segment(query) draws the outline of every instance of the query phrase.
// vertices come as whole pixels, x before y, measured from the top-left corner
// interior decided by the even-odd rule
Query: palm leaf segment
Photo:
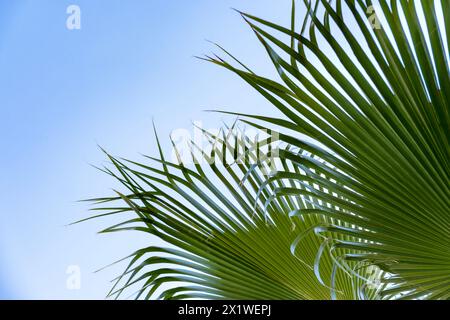
[[[255,147],[246,136],[238,137],[232,127],[227,134],[223,133],[221,137],[204,132],[211,140],[211,152],[200,154],[208,166],[200,166],[199,159],[193,158],[195,166],[191,169],[180,161],[174,163],[166,161],[162,153],[159,158],[149,158],[150,165],[124,160],[120,160],[108,155],[116,170],[102,169],[119,180],[128,190],[129,194],[118,193],[117,197],[97,199],[96,203],[104,205],[96,209],[108,212],[92,217],[132,213],[134,217],[102,231],[104,233],[133,230],[141,231],[155,236],[167,243],[166,247],[152,246],[138,250],[130,256],[131,261],[122,276],[118,280],[109,295],[117,297],[137,286],[136,298],[180,299],[193,298],[222,299],[342,299],[376,298],[377,288],[365,288],[366,279],[338,269],[337,252],[329,254],[328,247],[313,232],[320,225],[329,225],[332,219],[313,214],[300,218],[290,218],[288,213],[302,210],[313,210],[314,206],[298,196],[276,199],[270,197],[271,190],[285,187],[284,181],[268,181],[265,175],[270,171],[269,162],[270,147],[265,154],[262,149],[271,142],[265,138]],[[353,264],[361,274],[370,274],[366,267]],[[292,165],[287,159],[278,163],[287,170]],[[299,251],[292,243],[301,239],[303,247]],[[122,200],[127,205],[106,205]],[[307,178],[304,174],[305,188],[311,188]],[[232,157],[233,163],[228,165],[224,160]],[[263,204],[255,204],[256,194]],[[299,167],[295,167],[296,174],[301,174]],[[287,146],[283,150],[294,152]]]
[[[350,0],[334,1],[318,0],[313,2],[304,1],[307,12],[301,31],[295,32],[295,5],[291,28],[286,28],[248,14],[241,13],[267,51],[282,80],[282,84],[255,74],[248,68],[240,69],[218,57],[207,59],[234,72],[256,89],[284,114],[285,118],[272,118],[255,115],[242,115],[254,119],[246,122],[261,127],[257,122],[280,127],[282,140],[321,158],[324,162],[314,162],[290,151],[281,152],[280,157],[314,168],[326,178],[316,176],[316,184],[330,192],[316,192],[315,197],[327,205],[314,206],[325,217],[336,219],[346,226],[335,225],[323,226],[316,232],[336,236],[331,244],[332,249],[349,250],[341,257],[346,261],[377,265],[390,275],[383,278],[386,285],[381,295],[386,298],[412,298],[450,299],[450,240],[449,139],[450,75],[449,71],[450,7],[448,0],[382,0],[376,1]],[[305,195],[304,188],[277,188],[271,196]],[[305,135],[319,143],[309,144],[297,134]],[[288,179],[301,181],[303,177],[291,172]],[[286,173],[280,172],[271,179],[285,180]],[[338,238],[345,235],[356,240],[344,241]],[[306,216],[307,212],[300,210],[295,215]],[[373,23],[378,18],[384,23]],[[284,36],[288,41],[280,40]]]

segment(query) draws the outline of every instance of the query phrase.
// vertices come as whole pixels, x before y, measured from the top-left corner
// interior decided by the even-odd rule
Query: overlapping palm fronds
[[[163,155],[147,164],[110,158],[115,168],[104,170],[123,183],[128,191],[109,198],[99,199],[99,203],[121,202],[126,204],[104,208],[112,214],[132,213],[131,219],[103,231],[139,230],[155,236],[167,243],[166,247],[151,246],[138,251],[130,257],[132,261],[110,294],[117,296],[136,285],[140,286],[137,298],[308,299],[450,299],[450,192],[449,188],[450,86],[450,2],[446,0],[303,0],[305,15],[298,31],[294,5],[290,27],[284,27],[245,13],[241,13],[266,50],[282,81],[278,82],[258,75],[230,54],[237,67],[218,56],[205,59],[233,71],[260,93],[285,116],[279,118],[257,115],[239,114],[245,123],[276,134],[283,143],[277,151],[278,169],[265,176],[270,162],[260,161],[261,147],[250,149],[246,138],[212,136],[211,152],[201,154],[208,164],[189,167],[177,162],[166,161]],[[253,162],[239,161],[225,165],[212,160],[227,153],[235,156],[240,147]],[[266,159],[272,159],[273,149],[265,150]]]
[[[295,29],[295,10],[293,10],[291,26],[287,28],[245,13],[241,13],[266,50],[283,83],[257,75],[247,67],[241,69],[218,57],[207,59],[234,72],[247,82],[284,114],[285,118],[272,118],[248,114],[246,122],[261,128],[267,126],[279,128],[281,140],[307,151],[323,160],[319,162],[285,149],[279,156],[299,166],[316,169],[306,173],[320,188],[314,192],[291,186],[272,188],[271,199],[278,199],[301,195],[314,197],[320,204],[314,204],[313,214],[340,222],[317,226],[316,233],[324,235],[330,252],[341,249],[340,261],[378,266],[388,274],[383,280],[385,286],[380,295],[385,298],[420,299],[450,299],[450,193],[449,184],[450,90],[449,53],[450,31],[450,2],[446,0],[363,0],[305,1],[306,15],[300,32]],[[272,175],[271,182],[304,180],[303,175],[291,170]],[[302,208],[290,215],[304,217],[311,216],[311,212]],[[344,264],[338,264],[341,268],[354,275]],[[306,143],[305,135],[318,143]],[[349,236],[352,240],[341,240],[341,236]]]
[[[192,298],[225,299],[343,299],[377,298],[378,287],[366,288],[366,278],[355,276],[345,271],[339,270],[336,258],[326,250],[320,239],[313,232],[318,224],[326,226],[335,220],[313,214],[300,218],[291,218],[288,214],[304,210],[314,210],[309,199],[295,196],[285,199],[271,199],[270,189],[287,187],[283,181],[267,181],[267,176],[273,169],[275,158],[270,157],[272,138],[258,140],[257,144],[231,127],[228,132],[216,136],[204,131],[210,140],[210,152],[206,153],[200,146],[192,145],[202,158],[197,159],[198,153],[192,152],[192,165],[185,165],[182,161],[170,162],[165,159],[161,150],[160,158],[146,158],[149,164],[117,159],[108,155],[115,169],[102,169],[122,183],[127,188],[127,193],[117,193],[116,197],[97,199],[99,206],[95,210],[106,211],[98,216],[132,214],[129,219],[102,231],[104,233],[133,230],[144,232],[157,237],[167,245],[162,247],[153,245],[139,250],[130,256],[130,263],[111,291],[110,296],[119,297],[125,289],[128,295],[137,284],[136,298],[181,299]],[[372,275],[370,268],[348,262],[347,267],[358,268],[360,273],[368,277]],[[287,170],[290,166],[297,174],[302,175],[299,167],[293,168],[289,160],[282,160],[277,164]],[[312,188],[311,179],[304,175],[304,189]],[[302,249],[298,251],[292,243],[302,240]],[[256,194],[264,204],[255,203]],[[293,187],[298,184],[288,180],[287,184]],[[293,152],[288,145],[281,150]],[[295,152],[308,157],[301,149]]]

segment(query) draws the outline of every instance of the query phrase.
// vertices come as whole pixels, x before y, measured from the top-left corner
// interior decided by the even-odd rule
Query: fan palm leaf
[[[272,188],[270,199],[288,198],[293,196],[312,197],[322,204],[314,204],[312,213],[302,208],[291,213],[292,217],[318,215],[340,222],[318,227],[314,230],[330,243],[330,252],[340,249],[342,261],[378,266],[388,274],[383,279],[385,286],[380,295],[385,298],[422,299],[450,299],[450,231],[449,148],[450,126],[449,111],[450,103],[449,40],[450,9],[448,0],[376,0],[305,1],[306,15],[300,32],[295,31],[295,5],[291,26],[287,28],[245,13],[240,12],[266,50],[281,79],[281,83],[258,75],[240,62],[238,68],[218,56],[205,58],[234,72],[259,92],[285,116],[280,118],[241,114],[248,119],[243,121],[259,128],[279,128],[279,136],[282,141],[307,151],[319,160],[284,149],[278,156],[307,171],[306,175],[313,179],[320,189],[313,192],[301,188],[289,186]],[[271,178],[271,182],[304,180],[304,174],[289,170],[276,172]],[[342,236],[352,237],[343,241]],[[301,240],[294,245],[302,246]]]
[[[239,136],[233,126],[226,135],[224,131],[220,137],[204,132],[210,140],[210,153],[193,144],[191,152],[194,166],[190,168],[181,161],[171,162],[166,160],[160,148],[160,158],[147,158],[148,164],[115,158],[108,154],[114,169],[101,169],[123,184],[127,191],[110,198],[95,199],[96,210],[106,211],[90,218],[109,215],[127,214],[132,216],[120,223],[106,229],[102,233],[134,230],[155,236],[164,242],[166,246],[151,246],[138,250],[130,256],[128,266],[111,291],[110,296],[118,297],[138,286],[135,298],[180,299],[196,298],[217,299],[328,299],[332,298],[341,299],[377,298],[377,288],[364,288],[365,279],[337,269],[337,261],[327,248],[314,233],[318,225],[328,226],[334,219],[312,214],[303,218],[290,218],[289,213],[303,209],[312,211],[312,206],[297,196],[281,199],[270,199],[269,188],[283,188],[286,184],[281,181],[267,181],[265,175],[270,171],[269,156],[273,142],[270,138],[258,140],[257,145],[244,135]],[[297,250],[292,244],[301,232],[302,250]],[[279,164],[287,170],[291,165],[289,160],[282,160]],[[361,273],[371,276],[371,270],[362,265]],[[256,193],[265,205],[255,204]],[[196,159],[195,148],[200,152],[202,159]],[[293,152],[288,145],[282,149]],[[348,267],[355,267],[356,263],[348,263]]]

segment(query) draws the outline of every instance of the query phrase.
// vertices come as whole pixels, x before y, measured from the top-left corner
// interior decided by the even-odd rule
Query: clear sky
[[[129,233],[99,236],[95,232],[108,225],[108,221],[95,221],[71,227],[64,226],[88,215],[88,206],[76,200],[111,194],[115,182],[89,165],[102,165],[106,159],[96,146],[101,145],[114,154],[139,159],[139,153],[155,153],[151,124],[153,117],[163,138],[174,128],[191,128],[191,121],[202,121],[205,128],[220,126],[223,116],[201,112],[205,109],[222,108],[252,112],[258,110],[270,114],[273,110],[259,95],[229,72],[192,57],[215,50],[205,39],[217,41],[263,73],[274,72],[252,32],[230,6],[281,22],[289,22],[290,1],[250,0],[70,0],[0,0],[0,200],[0,298],[104,299],[112,279],[122,270],[123,264],[94,274],[95,270],[128,254],[153,240]],[[81,9],[81,30],[66,29],[66,7],[76,3]],[[79,266],[81,273],[81,290],[68,290],[66,270],[71,265]]]

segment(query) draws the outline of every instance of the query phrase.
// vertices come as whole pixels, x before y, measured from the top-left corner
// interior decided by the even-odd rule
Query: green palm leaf
[[[241,13],[267,51],[283,83],[256,75],[247,67],[240,69],[218,57],[207,59],[234,72],[259,92],[284,114],[285,119],[248,115],[246,122],[261,128],[267,125],[280,128],[279,139],[314,154],[319,161],[285,149],[279,156],[300,168],[307,168],[306,173],[324,191],[311,192],[295,186],[272,188],[270,200],[294,196],[309,196],[323,203],[313,205],[313,212],[339,222],[316,229],[316,233],[333,237],[330,251],[341,250],[342,261],[376,265],[388,274],[383,280],[386,286],[380,295],[386,298],[405,298],[450,299],[450,248],[449,131],[450,83],[449,31],[450,13],[448,1],[412,0],[373,1],[367,0],[305,1],[307,12],[301,32],[296,32],[294,22],[287,28],[245,13]],[[291,170],[275,174],[271,181],[303,181],[303,174]],[[295,216],[311,216],[302,208],[290,215]],[[378,25],[372,23],[382,16],[385,22]],[[310,143],[301,136],[313,139],[317,143]],[[343,241],[342,236],[352,237]]]
[[[105,212],[92,218],[108,215],[127,214],[131,216],[123,222],[101,231],[104,233],[133,230],[155,236],[166,243],[165,247],[151,246],[138,250],[130,256],[130,263],[109,294],[118,297],[124,292],[138,286],[136,298],[180,299],[193,298],[222,299],[343,299],[377,298],[377,288],[364,288],[365,279],[338,268],[339,260],[333,256],[341,254],[339,249],[333,255],[314,233],[318,228],[332,225],[333,219],[313,214],[300,218],[289,217],[300,210],[311,210],[314,206],[296,196],[281,199],[270,199],[269,191],[274,188],[283,188],[287,185],[295,186],[295,182],[266,181],[265,174],[269,172],[270,148],[264,154],[264,149],[271,141],[263,138],[256,146],[247,136],[238,137],[234,127],[220,137],[204,132],[211,141],[211,153],[202,152],[203,159],[208,165],[201,165],[196,157],[193,169],[179,161],[174,163],[166,161],[161,151],[160,158],[148,158],[149,164],[117,159],[108,155],[116,170],[102,169],[122,183],[128,190],[128,194],[116,192],[118,196],[94,200],[103,206],[94,208]],[[370,276],[372,272],[365,266],[359,266],[355,263],[342,262],[349,268],[359,267],[358,273]],[[291,164],[289,160],[281,160],[280,165],[287,170]],[[291,244],[301,238],[302,242],[301,251]],[[255,204],[256,194],[265,205]],[[293,152],[288,145],[283,150]],[[306,182],[305,189],[312,188]]]

